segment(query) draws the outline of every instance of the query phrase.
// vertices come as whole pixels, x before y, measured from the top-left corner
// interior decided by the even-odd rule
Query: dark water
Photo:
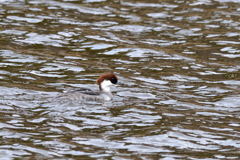
[[[114,0],[64,0],[60,1],[38,0],[21,1],[13,0],[0,0],[0,142],[0,160],[19,159],[112,159],[116,160],[131,159],[162,159],[166,160],[181,159],[240,159],[240,24],[240,0],[234,0],[161,0]],[[47,102],[45,97],[52,97],[66,89],[79,87],[96,88],[95,81],[99,74],[112,70],[116,72],[121,82],[118,86],[113,88],[115,95],[113,102],[106,104],[62,104]]]

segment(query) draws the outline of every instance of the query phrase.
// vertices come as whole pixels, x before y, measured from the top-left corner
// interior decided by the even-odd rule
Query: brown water
[[[162,159],[166,160],[181,159],[240,159],[240,24],[240,0],[169,0],[117,0],[113,1],[101,0],[64,0],[60,1],[38,0],[21,1],[13,0],[0,0],[0,131],[0,160],[19,159],[110,159],[118,160],[129,159]],[[60,104],[46,101],[46,97],[52,97],[66,89],[79,87],[96,88],[95,80],[100,73],[114,70],[120,78],[120,84],[113,88],[115,95],[113,102],[105,104]]]

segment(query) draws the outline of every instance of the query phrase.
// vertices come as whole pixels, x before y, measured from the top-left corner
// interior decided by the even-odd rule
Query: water
[[[97,0],[27,1],[1,0],[0,7],[0,101],[0,133],[1,137],[0,150],[0,159],[4,160],[13,159],[156,159],[240,159],[240,76],[239,72],[240,68],[240,16],[240,0],[225,0],[159,1],[127,0],[115,1]],[[113,101],[105,104],[94,103],[88,104],[62,104],[48,101],[48,97],[53,97],[65,90],[78,87],[97,88],[95,81],[99,74],[108,71],[115,71],[119,77],[120,84],[113,88],[115,96]]]

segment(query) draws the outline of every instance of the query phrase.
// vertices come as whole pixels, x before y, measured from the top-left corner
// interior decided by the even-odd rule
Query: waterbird
[[[111,91],[111,86],[117,84],[118,80],[117,76],[112,72],[107,72],[109,73],[105,73],[98,77],[97,81],[96,81],[99,87],[99,89],[98,91],[94,91],[89,89],[83,88],[79,88],[75,90],[72,91],[68,91],[59,95],[58,98],[63,99],[67,101],[80,102],[96,101],[100,101],[102,102],[107,101],[111,101],[113,97],[113,95]]]

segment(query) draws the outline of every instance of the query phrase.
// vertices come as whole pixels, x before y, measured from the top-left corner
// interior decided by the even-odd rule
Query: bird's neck
[[[111,81],[107,80],[104,80],[99,86],[100,91],[102,92],[111,93],[110,85],[111,86],[112,85]]]

